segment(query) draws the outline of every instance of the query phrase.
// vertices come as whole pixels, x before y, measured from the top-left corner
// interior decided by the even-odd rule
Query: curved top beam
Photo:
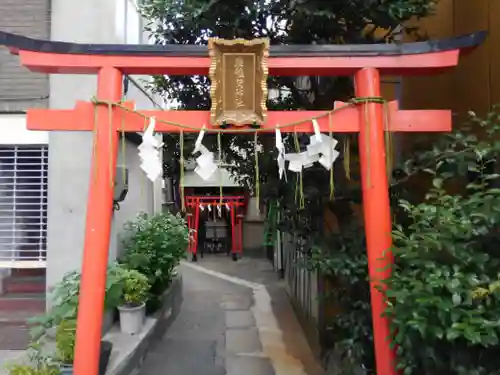
[[[434,41],[400,44],[340,45],[279,45],[271,47],[269,63],[269,74],[277,76],[333,76],[352,75],[360,69],[369,67],[378,69],[383,75],[412,75],[437,73],[456,66],[461,54],[479,45],[486,37],[485,31],[455,38]],[[146,75],[150,74],[165,75],[208,75],[210,64],[207,47],[195,45],[131,45],[85,44],[38,40],[0,31],[0,45],[5,45],[20,56],[21,63],[33,71],[47,73],[74,74],[95,74],[103,67],[114,67],[126,74]]]
[[[270,51],[270,57],[354,57],[391,56],[425,54],[457,50],[465,50],[476,47],[483,42],[487,34],[484,30],[474,33],[452,38],[430,41],[396,44],[366,44],[344,45],[272,45]],[[178,44],[156,45],[98,44],[87,44],[35,39],[11,33],[0,31],[0,44],[10,48],[15,51],[20,50],[36,52],[64,54],[145,56],[158,57],[162,56],[177,57],[208,57],[207,47],[202,45],[182,45]]]

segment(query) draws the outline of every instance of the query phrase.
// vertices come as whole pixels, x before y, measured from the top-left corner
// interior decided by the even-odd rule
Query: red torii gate
[[[231,252],[234,260],[236,260],[238,255],[242,253],[243,249],[243,219],[241,214],[237,214],[237,210],[245,207],[245,196],[196,196],[190,195],[185,197],[185,203],[188,213],[187,221],[189,229],[194,231],[189,240],[188,250],[192,255],[192,260],[197,261],[198,234],[200,215],[200,205],[208,209],[208,205],[212,206],[215,212],[217,206],[227,206],[229,210],[231,229]]]
[[[95,307],[104,301],[104,296],[113,204],[113,188],[110,182],[114,182],[119,131],[140,132],[144,126],[144,119],[115,106],[98,105],[95,144],[96,151],[91,164],[96,171],[91,177],[88,200],[74,367],[76,375],[97,375],[103,310]],[[458,64],[459,55],[483,42],[486,34],[481,32],[462,37],[437,41],[392,45],[354,45],[272,46],[268,72],[272,75],[313,76],[354,75],[356,97],[364,98],[380,98],[380,75],[411,75],[441,72]],[[206,47],[189,45],[146,46],[140,45],[97,45],[43,41],[0,32],[0,42],[19,55],[22,64],[33,71],[48,73],[73,74],[98,74],[97,99],[103,102],[118,103],[122,96],[122,77],[128,74],[208,75],[210,62]],[[382,256],[391,246],[391,225],[384,141],[383,103],[367,101],[332,114],[334,132],[359,132],[359,147],[362,178],[363,204],[367,243],[377,375],[395,375],[394,354],[389,342],[389,322],[381,315],[384,309],[384,296],[376,288],[378,281],[390,275],[391,258]],[[33,109],[27,115],[28,128],[32,130],[94,131],[94,103],[78,102],[74,110],[55,110]],[[447,110],[437,111],[400,111],[394,103],[388,110],[389,130],[395,132],[439,132],[451,130],[451,112]],[[304,121],[301,125],[282,129],[283,132],[314,132],[310,119],[325,113],[320,111],[270,112],[261,132],[272,132],[280,124]],[[204,124],[210,124],[208,111],[142,111],[144,115],[175,123],[194,124],[200,128],[190,130],[198,132]],[[157,132],[180,132],[179,127],[158,122]],[[322,132],[330,132],[329,120],[325,117],[318,120]]]

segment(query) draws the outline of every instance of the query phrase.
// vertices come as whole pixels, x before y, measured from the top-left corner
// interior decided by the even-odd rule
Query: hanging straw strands
[[[351,180],[350,163],[350,135],[346,133],[343,145],[343,156],[344,156],[343,160],[343,164],[345,173],[347,180]]]
[[[303,169],[298,173],[297,177],[296,200],[297,201],[298,200],[299,209],[303,209],[305,204],[305,201],[303,189]],[[294,131],[294,141],[297,154],[298,153],[300,153],[300,141],[299,143],[298,135],[296,131]]]
[[[218,154],[219,166],[222,162],[222,144],[221,137],[222,133],[218,132],[217,135]],[[219,185],[220,201],[220,205],[222,205],[223,201],[223,188],[222,173],[219,173]]]
[[[364,98],[353,98],[344,105],[305,120],[296,121],[291,123],[278,125],[265,131],[294,127],[308,121],[312,121],[328,116],[329,136],[332,137],[333,131],[332,114],[338,111],[361,104],[371,103],[384,104],[384,110],[386,159],[388,174],[388,179],[390,179],[393,163],[393,144],[392,135],[389,128],[388,109],[387,101],[379,97],[368,97]],[[255,173],[255,191],[258,205],[260,196],[260,176],[258,151],[258,136],[263,130],[259,128],[213,128],[204,130],[208,133],[217,133],[217,139],[219,162],[222,163],[222,156],[221,137],[223,133],[232,134],[254,133]],[[117,102],[105,101],[92,98],[94,106],[94,124],[93,131],[94,137],[93,154],[96,158],[96,141],[99,130],[97,126],[97,105],[106,105],[108,109],[109,132],[112,132],[113,116],[113,107],[144,117],[144,131],[146,128],[150,117],[140,112],[125,106],[123,102]],[[200,131],[199,126],[195,126],[177,123],[156,118],[156,122],[178,127],[180,135],[180,185],[182,210],[185,211],[184,192],[184,131]],[[343,144],[343,162],[346,178],[351,180],[350,159],[350,135],[346,134]],[[297,174],[296,191],[296,198],[300,208],[304,208],[305,200],[303,189],[303,170]],[[330,169],[330,200],[334,199],[335,188],[334,181],[334,170],[333,165]],[[123,169],[125,167],[125,126],[123,118],[120,131],[122,136]],[[296,151],[300,153],[300,144],[296,130],[294,131],[294,140]],[[368,114],[366,106],[364,112],[366,126],[370,126],[368,119]],[[223,194],[221,176],[220,183],[220,191],[221,203]],[[369,166],[366,178],[370,186]],[[110,155],[110,169],[114,163]],[[367,141],[365,147],[370,147]]]
[[[369,103],[385,104],[388,102],[384,99],[379,97],[368,97],[366,98],[354,98],[350,100],[344,105],[310,118],[292,122],[290,123],[278,125],[270,129],[266,129],[266,131],[278,129],[283,129],[297,126],[305,122],[321,119],[341,110],[359,105]],[[259,128],[248,128],[214,128],[206,129],[206,133],[260,133],[264,131]],[[130,108],[119,102],[114,102],[92,98],[91,101],[95,105],[109,105],[137,115],[149,119],[149,116]],[[189,131],[196,132],[200,131],[200,127],[196,126],[177,123],[160,119],[156,119],[157,123],[161,123]]]
[[[330,200],[333,201],[334,199],[335,188],[334,181],[334,165],[332,165],[330,169],[330,178],[329,182],[330,188]],[[332,138],[333,136],[332,120],[332,116],[330,113],[328,117],[329,133],[329,137]],[[332,152],[331,149],[330,152]]]
[[[388,181],[391,181],[392,177],[392,172],[394,164],[394,150],[393,135],[390,129],[390,124],[388,116],[388,106],[387,102],[384,102],[384,112],[383,110],[385,131],[384,133],[385,137],[386,161],[386,165],[387,171]]]
[[[184,170],[185,166],[184,153],[184,132],[182,129],[180,132],[180,184],[181,204],[181,208],[184,213],[185,209],[185,200],[184,181]]]

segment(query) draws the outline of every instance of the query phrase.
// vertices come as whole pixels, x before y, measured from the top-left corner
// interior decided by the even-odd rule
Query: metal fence
[[[299,250],[300,246],[292,236],[281,234],[282,240],[281,242],[283,258],[283,272],[287,290],[297,315],[302,326],[315,353],[320,357],[320,346],[322,327],[322,302],[319,297],[320,285],[320,281],[316,272],[309,271],[307,268],[307,257],[303,252]]]

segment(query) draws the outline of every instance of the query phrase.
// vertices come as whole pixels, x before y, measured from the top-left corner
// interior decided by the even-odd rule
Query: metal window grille
[[[48,145],[20,145],[18,146],[0,146],[0,267],[7,268],[46,268],[47,208],[48,166]]]

